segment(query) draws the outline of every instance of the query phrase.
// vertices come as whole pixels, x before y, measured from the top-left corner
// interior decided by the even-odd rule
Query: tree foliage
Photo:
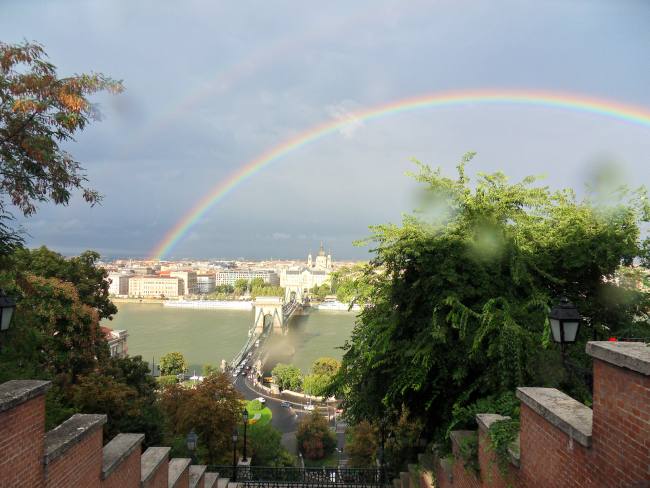
[[[644,190],[616,189],[604,205],[592,195],[579,202],[571,190],[552,191],[535,183],[533,176],[512,185],[502,173],[480,174],[472,184],[465,170],[473,155],[468,154],[458,166],[458,178],[451,179],[421,163],[415,178],[426,187],[420,212],[405,216],[401,226],[389,224],[371,227],[376,258],[362,268],[339,277],[337,289],[344,301],[358,297],[368,304],[360,314],[332,389],[344,397],[348,415],[354,420],[373,419],[377,421],[388,414],[395,419],[405,405],[415,420],[421,420],[428,434],[444,434],[455,412],[485,397],[512,391],[518,385],[556,386],[585,400],[589,394],[582,381],[564,374],[557,347],[550,342],[547,315],[553,302],[564,294],[576,304],[585,320],[576,345],[569,350],[573,361],[589,366],[584,350],[584,341],[618,335],[648,333],[649,296],[639,289],[618,285],[614,278],[621,264],[629,265],[649,247],[640,240],[639,222],[648,220],[648,201]]]
[[[280,467],[293,465],[293,458],[281,444],[282,434],[268,423],[268,425],[252,426],[248,432],[248,448],[252,454],[252,465],[257,466],[269,466]]]
[[[179,384],[165,387],[162,392],[160,402],[167,421],[167,427],[169,432],[177,436],[186,436],[193,428],[198,436],[199,453],[207,464],[226,464],[230,458],[231,452],[231,434],[236,426],[240,423],[242,407],[241,397],[225,374],[220,373],[208,376],[193,388],[187,388]]]
[[[349,458],[348,465],[353,468],[365,468],[374,467],[377,454],[379,433],[377,431],[376,427],[366,420],[363,420],[350,428],[350,441],[346,443],[345,449]]]
[[[282,390],[286,389],[294,391],[301,391],[303,384],[303,376],[301,370],[296,366],[289,364],[278,363],[272,370],[272,375],[275,383]]]
[[[298,444],[298,448],[307,459],[314,460],[322,459],[332,453],[336,446],[336,438],[329,428],[326,419],[321,415],[314,411],[300,419],[296,433],[296,437]]]
[[[185,358],[182,353],[178,352],[170,352],[160,357],[160,371],[162,376],[175,375],[182,374],[187,370],[188,366],[187,362]]]
[[[86,97],[100,91],[119,92],[123,89],[121,83],[99,73],[84,74],[58,78],[55,66],[49,62],[42,45],[26,42],[21,44],[10,44],[0,43],[0,216],[5,217],[9,215],[7,205],[12,204],[27,216],[34,213],[38,202],[51,201],[57,204],[68,204],[72,190],[79,189],[87,202],[94,205],[101,197],[95,190],[86,186],[86,177],[82,165],[62,148],[61,144],[72,140],[76,132],[83,130],[90,121],[98,118],[98,109]],[[12,236],[8,229],[0,227],[0,235]]]

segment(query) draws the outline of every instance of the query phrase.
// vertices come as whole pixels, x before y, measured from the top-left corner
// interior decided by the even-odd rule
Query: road
[[[271,410],[272,414],[271,424],[283,434],[292,433],[296,431],[297,415],[293,408],[286,408],[281,406],[281,401],[270,397],[266,397],[266,406]],[[236,388],[248,401],[262,396],[257,392],[250,388],[243,377],[239,376],[234,382]]]

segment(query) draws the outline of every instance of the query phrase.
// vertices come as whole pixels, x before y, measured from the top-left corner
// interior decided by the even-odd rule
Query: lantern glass
[[[0,309],[1,313],[0,326],[0,330],[4,331],[8,329],[11,321],[12,316],[14,309],[14,307],[2,307],[4,308]]]
[[[197,434],[192,430],[188,435],[186,441],[188,450],[193,451],[196,449],[197,442],[198,438]]]
[[[560,343],[562,340],[560,329],[560,320],[551,318],[550,321],[551,329],[553,337],[554,342]]]
[[[248,421],[248,413],[247,409],[244,409],[242,412],[243,419],[245,423]]]
[[[232,438],[233,444],[235,444],[237,442],[238,438],[238,433],[236,429],[233,431]]]
[[[563,325],[564,327],[564,341],[571,343],[575,342],[577,334],[579,323],[578,321],[564,321]]]

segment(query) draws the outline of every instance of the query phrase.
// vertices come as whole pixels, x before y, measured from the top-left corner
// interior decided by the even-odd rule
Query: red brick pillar
[[[598,486],[605,486],[609,488],[650,486],[650,346],[639,342],[589,342],[585,351],[594,358],[593,431],[594,471],[598,480]]]
[[[19,380],[13,380],[0,385],[0,488],[29,487],[40,487],[43,483],[42,461],[44,450],[45,420],[45,394],[51,385],[49,381]]]

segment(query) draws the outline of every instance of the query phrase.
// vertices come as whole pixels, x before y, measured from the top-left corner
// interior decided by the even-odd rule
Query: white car
[[[265,404],[266,401],[264,397],[260,397],[256,398],[260,403]]]
[[[311,411],[313,411],[315,408],[316,407],[312,404],[308,404],[304,405],[304,410]]]

